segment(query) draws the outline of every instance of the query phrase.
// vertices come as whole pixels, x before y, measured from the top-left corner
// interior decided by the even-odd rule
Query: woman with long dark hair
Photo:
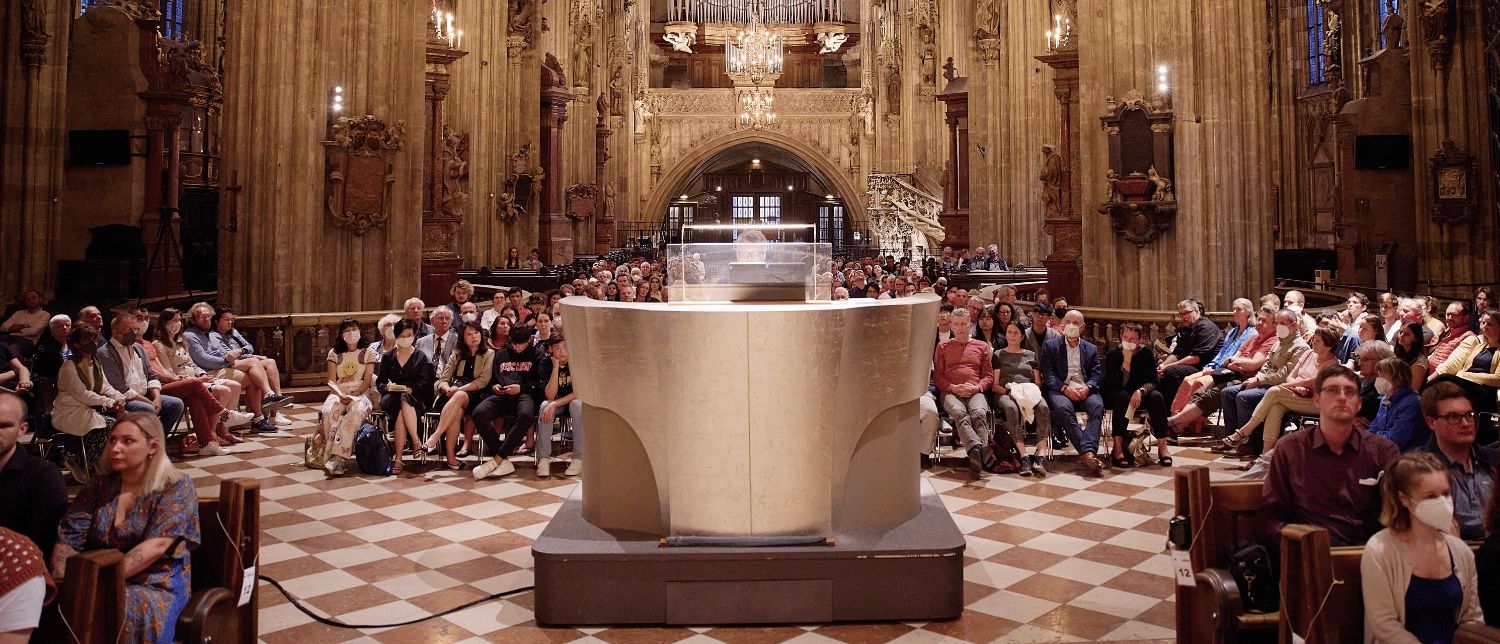
[[[1402,324],[1396,331],[1395,341],[1393,345],[1395,356],[1410,365],[1411,375],[1410,387],[1418,391],[1426,381],[1429,367],[1424,351],[1423,340],[1424,324],[1417,322]]]
[[[326,358],[329,393],[322,406],[322,425],[315,439],[325,445],[325,470],[330,477],[345,473],[353,456],[352,452],[355,435],[373,407],[367,393],[371,387],[375,365],[370,359],[359,323],[350,317],[340,321],[338,333]]]

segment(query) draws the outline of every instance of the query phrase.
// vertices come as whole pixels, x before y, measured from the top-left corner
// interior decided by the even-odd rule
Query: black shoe
[[[979,478],[982,474],[983,470],[982,455],[982,451],[980,445],[974,445],[967,450],[969,471],[975,478]]]
[[[1126,469],[1134,466],[1134,460],[1132,456],[1128,455],[1122,456],[1115,456],[1111,458],[1111,464],[1113,468],[1120,469]]]
[[[1028,469],[1034,474],[1039,477],[1046,476],[1048,473],[1044,465],[1044,461],[1043,457],[1037,455],[1028,456]]]
[[[280,396],[273,394],[268,394],[262,398],[262,413],[267,416],[273,415],[289,406],[291,399],[289,396]]]
[[[924,470],[932,468],[932,459],[930,455],[926,454],[920,454],[920,467]]]
[[[279,429],[268,418],[263,418],[259,420],[252,422],[251,427],[257,432],[261,434],[269,434],[278,433]]]
[[[1052,446],[1054,450],[1061,450],[1067,448],[1068,444],[1067,436],[1054,433],[1051,438]]]

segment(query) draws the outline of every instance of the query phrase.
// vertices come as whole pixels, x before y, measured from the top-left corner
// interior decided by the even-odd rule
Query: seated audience
[[[1343,364],[1351,360],[1354,352],[1361,341],[1355,336],[1347,335],[1338,323],[1338,314],[1329,311],[1325,311],[1316,316],[1317,324],[1332,329],[1337,335],[1332,351],[1336,360]]]
[[[239,381],[244,388],[246,408],[255,417],[251,425],[259,432],[275,432],[275,428],[267,417],[290,403],[290,397],[280,396],[274,392],[263,362],[244,347],[229,347],[215,330],[215,311],[211,305],[200,301],[189,308],[188,325],[182,334],[193,363],[214,377]]]
[[[58,522],[67,506],[67,488],[59,471],[54,465],[33,455],[18,445],[18,439],[28,431],[26,403],[19,395],[0,391],[0,527],[14,530],[28,539],[41,551],[50,552],[56,541]]]
[[[978,478],[982,473],[982,449],[989,441],[989,407],[985,393],[990,390],[993,383],[990,347],[985,343],[971,337],[971,313],[966,307],[952,311],[950,324],[954,337],[938,344],[935,350],[933,377],[939,393],[941,405],[954,425],[956,434],[967,454],[971,474]]]
[[[515,468],[508,458],[526,439],[536,420],[536,401],[543,383],[542,370],[546,368],[545,359],[540,350],[531,343],[532,331],[524,326],[511,327],[504,347],[498,349],[493,361],[493,371],[490,381],[490,395],[473,411],[473,422],[483,437],[485,450],[489,459],[474,468],[473,475],[476,480],[510,474]],[[513,422],[502,438],[493,424],[502,417],[514,417]]]
[[[394,327],[395,349],[383,354],[377,370],[376,388],[381,394],[381,409],[385,414],[394,434],[392,474],[399,475],[403,472],[402,460],[407,438],[411,439],[412,451],[419,454],[423,449],[418,433],[417,421],[430,405],[435,373],[432,364],[414,347],[416,326],[410,319],[401,319]]]
[[[1492,298],[1492,291],[1489,287],[1484,286],[1477,288],[1473,300],[1473,305],[1469,321],[1470,331],[1478,335],[1480,332],[1478,315],[1483,312],[1493,308],[1495,304]]]
[[[365,346],[359,323],[351,318],[346,318],[340,322],[339,333],[329,351],[326,360],[330,392],[321,407],[321,424],[314,440],[324,445],[325,462],[323,467],[330,477],[347,473],[352,458],[355,436],[373,407],[367,394],[371,388],[375,366]]]
[[[1438,334],[1425,324],[1426,318],[1424,301],[1418,298],[1399,298],[1398,303],[1398,314],[1401,325],[1417,324],[1419,328],[1419,336],[1420,344],[1426,346],[1431,342],[1435,341]],[[1393,340],[1393,346],[1399,344]]]
[[[1178,316],[1182,323],[1177,333],[1175,347],[1172,353],[1163,359],[1156,369],[1160,392],[1168,401],[1174,399],[1183,379],[1200,371],[1220,353],[1221,345],[1226,344],[1222,331],[1203,315],[1202,304],[1192,299],[1184,299],[1177,304]],[[1247,326],[1249,315],[1247,300],[1243,319]]]
[[[431,315],[430,333],[417,338],[415,345],[433,366],[436,373],[441,373],[458,344],[457,331],[454,327],[455,314],[445,306],[434,309]]]
[[[72,326],[72,320],[66,314],[57,314],[50,319],[47,332],[37,343],[34,374],[35,378],[43,378],[55,380],[59,369],[68,358],[70,354],[67,343],[68,334]]]
[[[991,307],[986,307],[974,318],[976,322],[975,328],[972,334],[973,338],[989,344],[993,348],[998,345],[1002,328],[998,327],[995,309]]]
[[[1254,375],[1238,384],[1224,387],[1221,397],[1221,404],[1224,427],[1237,429],[1245,425],[1270,388],[1284,383],[1305,354],[1310,351],[1309,345],[1298,333],[1298,314],[1288,309],[1280,309],[1276,315],[1275,337],[1279,339],[1270,355]],[[1233,444],[1238,445],[1249,435],[1245,434]],[[1224,451],[1224,445],[1214,447],[1218,451]]]
[[[1496,394],[1500,387],[1500,361],[1496,355],[1500,345],[1500,310],[1490,309],[1480,315],[1480,333],[1462,342],[1445,361],[1433,370],[1439,375],[1432,382],[1450,382],[1464,389],[1477,411],[1491,413],[1496,412]]]
[[[30,372],[18,356],[14,355],[6,344],[0,343],[0,388],[23,392],[29,392],[33,385]]]
[[[1396,330],[1401,324],[1400,300],[1392,293],[1386,292],[1378,295],[1378,308],[1382,326],[1383,339],[1388,343],[1394,344]]]
[[[49,603],[55,593],[55,586],[47,570],[45,557],[36,545],[22,535],[0,526],[0,550],[5,556],[0,559],[0,644],[26,644],[39,624],[44,604]]]
[[[1406,323],[1397,328],[1396,341],[1393,345],[1395,356],[1408,364],[1411,371],[1410,381],[1418,391],[1427,380],[1428,363],[1421,339],[1424,328],[1420,323]]]
[[[243,441],[232,435],[227,428],[232,413],[224,403],[228,391],[215,391],[215,380],[212,376],[181,377],[166,368],[160,358],[162,354],[155,343],[155,337],[163,333],[162,325],[151,326],[149,312],[142,307],[133,307],[128,311],[136,324],[136,348],[145,355],[147,365],[156,379],[161,383],[161,394],[181,400],[192,421],[201,456],[216,456],[226,454],[224,447]],[[237,398],[229,398],[231,405],[237,404]]]
[[[1137,323],[1126,323],[1121,327],[1119,345],[1109,349],[1105,356],[1102,396],[1113,413],[1113,450],[1111,460],[1113,467],[1122,468],[1136,466],[1135,452],[1126,448],[1126,439],[1130,422],[1139,408],[1147,410],[1149,431],[1157,438],[1158,462],[1165,466],[1172,466],[1166,439],[1167,419],[1166,402],[1158,384],[1158,371],[1156,358],[1150,347],[1142,344],[1143,328]]]
[[[1371,537],[1362,552],[1360,567],[1366,642],[1452,642],[1458,625],[1483,622],[1474,554],[1463,540],[1452,534],[1453,508],[1446,468],[1430,453],[1413,453],[1399,459],[1390,468],[1381,485],[1385,494],[1379,522],[1386,527]]]
[[[1338,313],[1335,322],[1337,326],[1343,329],[1343,335],[1347,337],[1358,338],[1359,332],[1357,324],[1360,318],[1367,314],[1369,299],[1364,293],[1357,291],[1352,291],[1346,301],[1346,307],[1344,311]]]
[[[544,311],[538,313],[533,317],[534,329],[533,343],[539,346],[544,352],[548,351],[550,341],[555,339],[561,337],[553,325],[551,313]]]
[[[1065,315],[1063,337],[1048,341],[1040,355],[1045,394],[1052,413],[1053,430],[1061,428],[1075,448],[1086,474],[1098,476],[1102,471],[1103,464],[1096,455],[1100,438],[1104,404],[1100,393],[1103,376],[1098,346],[1081,338],[1085,320],[1081,311],[1071,310]],[[1087,425],[1080,428],[1076,413],[1079,409],[1087,413]],[[1045,328],[1045,321],[1034,319],[1034,328]]]
[[[1429,441],[1431,432],[1421,412],[1418,393],[1410,386],[1409,379],[1411,375],[1410,367],[1398,356],[1379,361],[1377,367],[1378,373],[1374,386],[1382,397],[1376,417],[1368,427],[1369,433],[1387,438],[1397,445],[1404,452],[1421,447]]]
[[[945,302],[940,304],[937,322],[937,335],[936,342],[939,343],[954,337],[951,324],[952,318],[955,308],[950,304]]]
[[[1051,327],[1053,309],[1049,303],[1038,301],[1033,307],[1030,314],[1031,323],[1030,330],[1023,338],[1023,347],[1034,352],[1040,359],[1043,355],[1043,347],[1055,340],[1063,338],[1059,332]]]
[[[376,323],[377,341],[369,345],[370,360],[378,365],[383,356],[396,348],[395,325],[402,319],[399,315],[392,313],[384,316]]]
[[[582,425],[582,402],[573,391],[566,341],[560,337],[550,341],[549,351],[551,368],[543,391],[544,401],[540,407],[538,418],[537,451],[537,476],[542,477],[550,476],[552,437],[555,425],[560,414],[566,413],[572,421],[573,449],[570,463],[564,472],[564,476],[578,476],[583,468],[580,430]]]
[[[1421,410],[1432,434],[1427,443],[1419,448],[1431,453],[1446,466],[1452,491],[1455,521],[1462,539],[1473,540],[1484,538],[1487,530],[1494,535],[1493,527],[1500,518],[1490,509],[1491,516],[1486,518],[1486,510],[1490,506],[1496,480],[1496,468],[1500,463],[1500,453],[1494,445],[1484,446],[1478,444],[1475,419],[1472,406],[1461,389],[1448,383],[1440,383],[1426,389],[1420,396]]]
[[[482,328],[487,329],[491,328],[496,318],[500,316],[506,305],[507,299],[507,295],[505,289],[498,289],[492,294],[491,303],[491,308],[485,311],[480,319]]]
[[[541,269],[543,267],[543,263],[540,257],[540,253],[539,249],[532,249],[529,258],[525,263],[525,267],[530,270],[536,271]]]
[[[1313,398],[1313,388],[1323,368],[1339,364],[1332,352],[1331,346],[1338,340],[1338,333],[1331,328],[1324,326],[1316,328],[1309,346],[1311,350],[1302,354],[1284,382],[1268,388],[1248,419],[1242,425],[1224,439],[1223,444],[1226,449],[1233,449],[1249,438],[1256,428],[1264,423],[1262,453],[1271,450],[1282,432],[1285,413],[1314,414],[1319,409]]]
[[[454,300],[444,305],[454,316],[454,320],[462,320],[461,311],[463,304],[471,302],[475,291],[474,286],[466,280],[460,279],[454,283],[450,289],[450,293]]]
[[[1427,362],[1430,367],[1440,365],[1447,360],[1458,347],[1466,340],[1476,334],[1470,328],[1471,315],[1467,303],[1463,302],[1453,302],[1448,305],[1445,313],[1446,331],[1438,337],[1427,358]],[[1430,369],[1427,377],[1428,381],[1434,380],[1438,374],[1435,369]]]
[[[1421,317],[1421,322],[1426,329],[1425,335],[1427,339],[1425,345],[1429,347],[1434,346],[1436,341],[1446,332],[1447,326],[1443,320],[1436,317],[1435,313],[1439,305],[1437,298],[1429,295],[1417,298],[1420,305]]]
[[[1399,449],[1388,440],[1358,429],[1352,424],[1360,401],[1358,377],[1345,366],[1331,365],[1320,370],[1313,389],[1320,420],[1317,426],[1287,436],[1272,453],[1257,522],[1262,542],[1273,549],[1279,542],[1282,528],[1291,523],[1305,523],[1328,529],[1331,545],[1339,546],[1364,544],[1379,527],[1381,496],[1377,484],[1387,467],[1400,457]]]
[[[452,469],[460,468],[455,452],[460,429],[488,395],[488,388],[493,372],[493,360],[496,353],[490,350],[477,323],[466,323],[459,328],[462,339],[449,357],[434,386],[437,397],[434,407],[440,410],[439,424],[425,447],[430,452],[435,451],[439,440],[445,440],[445,464]],[[472,441],[473,429],[465,429],[465,447]]]
[[[96,359],[98,332],[86,324],[77,324],[69,334],[69,343],[72,354],[68,363],[59,370],[58,395],[54,402],[51,425],[58,431],[81,439],[79,451],[67,464],[78,480],[87,480],[95,468],[109,439],[108,427],[112,418],[124,412],[126,397],[110,385]]]
[[[134,642],[173,642],[178,616],[187,604],[192,587],[190,579],[190,552],[201,543],[197,495],[190,477],[176,469],[167,458],[164,431],[155,415],[133,412],[124,414],[109,433],[109,458],[100,462],[99,476],[76,495],[59,527],[59,539],[51,560],[55,577],[65,577],[68,557],[83,551],[109,547],[124,552],[125,622],[120,638]]]
[[[1209,364],[1218,366],[1186,378],[1177,396],[1172,402],[1173,415],[1168,418],[1169,431],[1179,431],[1200,423],[1205,416],[1218,410],[1224,389],[1256,374],[1267,361],[1273,348],[1279,341],[1275,332],[1277,309],[1263,304],[1257,315],[1255,326],[1240,335],[1244,340],[1235,354],[1221,361],[1217,358]]]
[[[992,353],[992,370],[993,382],[991,390],[1001,413],[1000,419],[1024,459],[1019,474],[1023,476],[1047,474],[1044,463],[1051,452],[1051,411],[1043,394],[1039,361],[1035,353],[1023,347],[1022,336],[1025,332],[1017,320],[1011,320],[1005,327],[1005,337],[1001,339],[1001,347]],[[1037,440],[1032,456],[1025,456],[1025,424],[1035,422]]]
[[[251,424],[254,419],[254,414],[237,411],[242,389],[241,383],[233,378],[216,377],[200,368],[192,359],[183,335],[184,326],[181,312],[174,308],[166,308],[159,315],[154,345],[153,370],[157,368],[157,375],[165,384],[181,379],[195,379],[205,382],[213,395],[227,412],[224,423],[227,430]],[[236,444],[244,441],[231,433],[225,432],[219,439],[227,437]]]
[[[410,321],[414,326],[417,338],[425,337],[433,332],[433,327],[423,320],[424,316],[425,303],[421,299],[413,297],[406,300],[403,306],[404,319]]]
[[[76,322],[93,328],[98,334],[96,341],[101,344],[108,339],[103,326],[104,323],[102,314],[98,308],[93,306],[86,306],[81,309],[76,317]]]
[[[1284,298],[1284,308],[1292,311],[1299,321],[1297,332],[1302,336],[1304,340],[1308,340],[1311,333],[1316,326],[1316,321],[1310,314],[1305,311],[1306,302],[1305,295],[1297,290],[1289,290]]]
[[[183,415],[185,407],[183,399],[161,393],[162,385],[151,366],[145,352],[137,343],[137,326],[133,317],[126,315],[119,315],[112,320],[110,341],[98,348],[95,359],[111,386],[125,397],[125,410],[146,412],[158,415],[164,427],[174,427]]]
[[[521,260],[518,248],[516,247],[510,247],[504,266],[505,269],[510,270],[521,270]]]

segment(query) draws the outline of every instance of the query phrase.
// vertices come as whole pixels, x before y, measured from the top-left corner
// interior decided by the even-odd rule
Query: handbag
[[[321,469],[326,461],[326,456],[327,440],[321,440],[323,436],[321,429],[313,435],[308,437],[304,441],[304,453],[303,458],[305,467],[312,469]]]

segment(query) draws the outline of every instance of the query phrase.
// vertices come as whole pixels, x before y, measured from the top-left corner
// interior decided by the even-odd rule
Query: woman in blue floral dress
[[[163,428],[156,416],[145,412],[126,413],[112,428],[105,454],[93,483],[85,487],[73,501],[59,528],[59,541],[53,553],[54,576],[62,578],[67,558],[80,551],[110,547],[125,552],[126,600],[126,621],[121,641],[170,643],[174,640],[176,622],[190,595],[190,551],[201,543],[197,496],[191,479],[173,467],[166,454]]]

